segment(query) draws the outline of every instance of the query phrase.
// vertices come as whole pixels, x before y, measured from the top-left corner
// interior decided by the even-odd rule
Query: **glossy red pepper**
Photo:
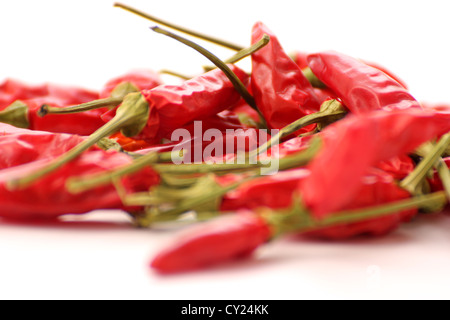
[[[250,212],[241,212],[240,214],[225,216],[213,221],[208,222],[190,230],[176,239],[174,243],[169,245],[155,257],[151,263],[151,267],[162,273],[170,273],[194,270],[226,261],[247,257],[258,247],[269,240],[272,234],[271,230],[264,220]]]
[[[341,99],[347,108],[352,112],[358,114],[369,112],[375,110],[401,110],[413,108],[417,109],[421,109],[420,105],[408,91],[398,82],[380,70],[370,66],[361,61],[346,55],[336,52],[329,51],[312,54],[308,56],[308,65],[316,76]]]
[[[256,104],[263,115],[269,128],[279,129],[306,115],[319,111],[320,104],[311,85],[301,70],[295,63],[283,50],[277,38],[266,26],[259,22],[254,25],[252,35],[252,44],[260,40],[264,34],[270,35],[270,40],[269,44],[252,54],[252,73],[251,78],[252,90]],[[299,133],[311,130],[311,125],[310,127],[303,128]]]

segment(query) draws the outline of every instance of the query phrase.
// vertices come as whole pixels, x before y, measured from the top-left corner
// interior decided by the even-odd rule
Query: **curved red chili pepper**
[[[173,131],[195,120],[205,120],[229,108],[240,100],[240,96],[226,75],[219,69],[213,70],[191,79],[185,81],[179,85],[162,85],[150,90],[143,90],[141,93],[148,102],[150,110],[150,115],[147,125],[136,138],[141,139],[146,139],[170,137]],[[244,71],[233,65],[229,65],[232,70],[244,84],[248,81],[248,76]]]
[[[331,51],[312,54],[308,56],[308,62],[309,66],[313,72],[321,81],[341,98],[346,107],[352,112],[357,114],[369,112],[373,110],[401,110],[413,108],[421,109],[420,105],[408,91],[400,84],[392,78],[380,70],[370,66],[361,61],[340,53]]]
[[[301,70],[295,63],[283,50],[277,38],[266,26],[259,22],[254,25],[252,35],[252,44],[261,39],[264,34],[270,35],[270,42],[263,48],[252,54],[252,73],[251,78],[252,90],[257,106],[262,113],[269,127],[279,129],[306,115],[319,111],[320,107],[319,102],[311,85]],[[311,130],[311,126],[304,128],[299,133]]]
[[[100,93],[100,98],[105,98],[109,97],[114,89],[120,84],[125,82],[129,82],[135,86],[140,90],[146,90],[151,89],[162,84],[162,81],[160,77],[159,73],[154,71],[145,69],[139,70],[134,70],[127,73],[118,77],[112,79],[107,82],[104,86]]]
[[[423,143],[450,131],[450,114],[445,114],[412,109],[395,112],[384,112],[380,111],[358,116],[350,116],[327,127],[321,133],[323,145],[321,150],[308,166],[312,174],[301,183],[302,199],[309,209],[313,211],[315,216],[320,218],[332,212],[337,211],[354,199],[354,191],[358,190],[361,183],[361,179],[367,172],[368,168],[380,162],[412,151]]]
[[[226,261],[247,257],[258,247],[269,240],[272,234],[271,230],[264,220],[250,212],[241,212],[240,214],[225,216],[198,226],[190,230],[176,239],[174,243],[169,245],[155,257],[151,263],[151,267],[162,273],[170,273],[194,270]]]

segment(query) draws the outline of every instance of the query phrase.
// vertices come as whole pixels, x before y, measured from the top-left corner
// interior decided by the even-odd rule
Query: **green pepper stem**
[[[167,74],[181,79],[184,80],[188,80],[192,78],[192,76],[185,75],[171,70],[165,69],[163,69],[158,72],[162,74]]]
[[[318,88],[326,88],[326,85],[317,78],[317,77],[312,71],[309,67],[305,67],[307,68],[302,69],[302,71],[305,76],[313,87]]]
[[[193,42],[189,40],[172,33],[157,26],[149,28],[154,31],[174,39],[192,48],[197,51],[203,55],[223,71],[235,88],[239,93],[242,97],[251,107],[259,112],[256,106],[255,102],[253,98],[245,86],[232,70],[222,61],[216,56],[204,48]]]
[[[48,105],[44,104],[38,112],[38,115],[42,117],[48,114],[66,114],[83,112],[95,109],[106,107],[114,107],[120,105],[124,99],[127,94],[140,91],[133,83],[126,81],[118,84],[111,93],[110,97],[96,100],[81,104],[62,108],[52,107]]]
[[[154,163],[158,160],[158,154],[153,152],[134,160],[131,165],[126,165],[116,169],[107,173],[101,173],[89,176],[90,177],[73,177],[67,180],[66,185],[69,192],[74,193],[80,193],[93,188],[104,185],[109,184],[115,179],[117,179],[122,176],[134,173],[147,166]]]
[[[21,101],[16,101],[0,112],[0,122],[12,125],[21,128],[30,128],[30,123],[28,119],[28,115],[29,109],[27,105]]]
[[[378,217],[416,208],[420,208],[424,206],[429,206],[430,204],[441,203],[447,203],[446,194],[442,191],[433,193],[419,196],[386,204],[363,209],[351,210],[338,212],[322,220],[318,220],[314,223],[316,227],[322,227],[355,222]]]
[[[231,57],[222,62],[226,64],[233,64],[251,55],[265,46],[270,42],[270,38],[271,37],[266,34],[264,34],[262,38],[260,40],[249,47],[241,50]],[[210,71],[216,67],[209,66],[205,66],[202,68],[206,71]]]
[[[265,143],[254,151],[250,152],[250,157],[254,157],[259,154],[260,154],[268,149],[272,146],[278,144],[282,138],[294,133],[300,129],[306,126],[316,123],[323,122],[336,121],[344,117],[347,113],[344,109],[342,105],[336,100],[329,100],[324,102],[323,106],[320,111],[307,115],[280,129],[278,133]]]
[[[149,107],[147,103],[140,93],[133,93],[128,95],[120,107],[117,109],[116,116],[106,124],[91,135],[84,141],[59,157],[54,159],[41,169],[25,177],[8,181],[7,186],[10,190],[24,188],[41,178],[59,168],[68,162],[72,160],[88,149],[101,139],[110,135],[122,129],[122,132],[128,129],[133,133],[137,134],[147,122],[149,111]]]
[[[38,112],[38,116],[43,117],[49,114],[67,114],[84,112],[95,109],[106,107],[111,107],[119,105],[123,100],[123,98],[114,98],[110,97],[108,98],[100,99],[81,104],[67,107],[53,107],[46,104],[42,105]]]
[[[229,49],[237,51],[242,50],[242,46],[234,44],[230,42],[226,41],[188,29],[174,24],[160,19],[155,17],[136,9],[124,4],[119,3],[115,3],[114,6],[125,10],[129,12],[133,13],[146,19],[152,21],[170,28],[181,32],[210,42]]]
[[[444,187],[445,192],[447,196],[447,198],[450,202],[450,171],[443,159],[440,159],[439,162],[436,167],[439,176]]]
[[[273,229],[273,237],[290,233],[308,232],[327,227],[331,227],[348,224],[381,217],[401,212],[402,211],[427,207],[440,203],[441,206],[448,202],[444,191],[441,191],[433,193],[371,207],[337,212],[331,214],[325,218],[319,219],[312,217],[306,208],[295,206],[291,209],[285,210],[277,210],[263,209],[259,212],[262,217]]]
[[[450,134],[445,134],[439,141],[422,160],[410,174],[400,182],[400,187],[408,191],[412,194],[416,195],[421,193],[421,186],[426,177],[428,173],[438,162],[441,156],[449,145],[450,143]],[[448,185],[447,188],[450,188]]]

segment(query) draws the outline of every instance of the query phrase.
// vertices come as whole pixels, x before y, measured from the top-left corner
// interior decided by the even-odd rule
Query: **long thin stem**
[[[150,28],[156,32],[164,35],[174,39],[192,48],[202,54],[219,68],[223,71],[235,88],[240,94],[242,97],[253,109],[258,110],[255,103],[254,99],[248,91],[245,86],[232,70],[222,61],[216,56],[209,51],[195,43],[189,40],[172,33],[157,26]]]
[[[238,51],[243,49],[243,47],[239,45],[207,35],[179,26],[150,15],[139,10],[131,7],[127,5],[120,3],[115,3],[114,6],[120,8],[149,20],[181,32],[190,35],[213,43],[218,45],[229,49]]]
[[[270,38],[271,37],[266,34],[264,34],[264,35],[260,40],[249,47],[241,50],[231,57],[222,62],[226,64],[233,64],[251,55],[265,46],[270,42]],[[205,66],[204,69],[205,71],[209,71],[215,68],[211,66]]]

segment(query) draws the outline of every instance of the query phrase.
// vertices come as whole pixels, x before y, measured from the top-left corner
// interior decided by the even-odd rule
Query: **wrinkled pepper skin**
[[[417,215],[417,209],[412,209],[398,212],[380,217],[369,219],[362,221],[328,227],[304,233],[303,235],[333,240],[340,240],[362,235],[373,236],[379,236],[384,235],[396,229],[403,223],[408,222]],[[392,175],[377,169],[373,169],[367,176],[363,177],[361,186],[349,204],[341,208],[341,210],[363,209],[366,207],[371,207],[410,198],[410,193],[399,187],[396,183]],[[327,214],[332,215],[333,213]]]
[[[195,270],[199,269],[223,262],[247,257],[258,247],[266,242],[270,239],[272,232],[264,220],[250,212],[241,212],[238,214],[224,216],[197,226],[192,228],[182,235],[172,244],[167,245],[151,262],[151,267],[162,273],[172,273]]]
[[[282,48],[276,36],[263,24],[261,22],[254,24],[252,35],[252,45],[258,41],[266,34],[270,36],[269,44],[252,54],[252,68],[251,83],[253,95],[257,106],[263,115],[269,128],[274,129],[280,129],[298,119],[320,110],[320,104],[311,85],[301,70],[296,64]],[[298,131],[300,133],[311,130],[311,125]]]
[[[109,152],[93,147],[62,167],[29,186],[23,189],[9,189],[6,184],[13,179],[23,177],[41,168],[54,158],[64,153],[82,141],[83,137],[75,135],[59,134],[21,129],[2,124],[1,126],[0,145],[3,151],[0,156],[0,213],[0,217],[12,219],[52,219],[64,214],[75,213],[85,213],[98,209],[125,209],[120,198],[112,184],[98,187],[76,194],[71,193],[64,187],[68,178],[106,172],[123,165],[129,165],[133,160],[124,153]],[[159,183],[159,175],[151,169],[141,171],[136,175],[125,178],[123,182],[129,192],[145,191],[154,184]]]
[[[302,199],[309,209],[318,217],[324,216],[331,212],[338,211],[354,199],[354,192],[360,188],[361,178],[366,174],[368,169],[380,162],[411,152],[423,143],[440,136],[450,131],[450,114],[412,109],[393,112],[376,111],[366,115],[350,116],[327,127],[321,132],[322,148],[308,166],[312,174],[301,183]]]
[[[185,81],[179,85],[162,85],[150,90],[140,91],[149,104],[150,115],[147,125],[136,138],[141,139],[170,138],[173,131],[190,123],[196,120],[205,120],[231,107],[240,100],[240,95],[236,90],[225,74],[219,69],[215,69],[206,73]],[[246,86],[249,78],[244,71],[233,65],[228,65],[231,69]]]
[[[341,99],[345,105],[352,113],[359,114],[366,113],[375,110],[390,110],[421,109],[422,107],[406,89],[402,85],[382,71],[376,68],[370,66],[359,60],[337,52],[331,51],[327,51],[308,55],[308,65],[316,76]]]

